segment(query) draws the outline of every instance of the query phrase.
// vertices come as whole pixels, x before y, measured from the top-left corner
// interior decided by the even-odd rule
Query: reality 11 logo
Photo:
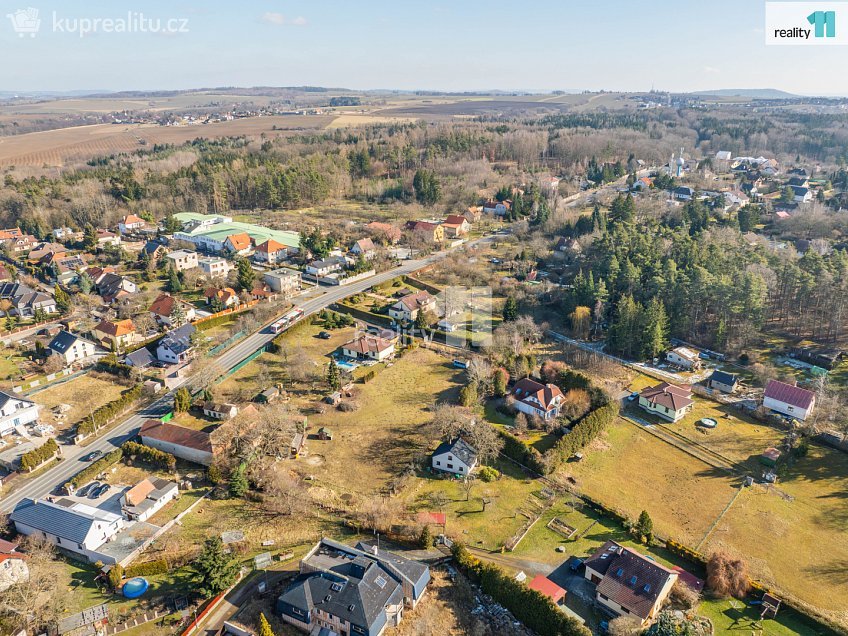
[[[807,16],[807,21],[814,26],[814,35],[817,39],[825,37],[830,38],[835,38],[835,11],[816,11]]]

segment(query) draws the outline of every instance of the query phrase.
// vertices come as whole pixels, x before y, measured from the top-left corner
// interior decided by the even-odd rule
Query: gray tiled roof
[[[461,438],[451,442],[444,442],[434,451],[434,456],[446,453],[450,453],[458,458],[468,466],[472,466],[476,461],[478,452]]]
[[[95,520],[89,517],[77,513],[69,509],[30,499],[23,499],[16,507],[10,517],[11,521],[18,522],[75,543],[82,543],[87,536]]]
[[[160,345],[165,347],[177,354],[183,353],[191,348],[191,337],[197,329],[190,323],[186,324],[167,333],[161,340]]]

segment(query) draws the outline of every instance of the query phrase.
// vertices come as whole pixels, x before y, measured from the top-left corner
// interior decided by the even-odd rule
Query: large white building
[[[91,562],[114,562],[114,559],[97,551],[101,546],[114,538],[125,527],[122,516],[110,512],[68,499],[62,499],[55,501],[23,499],[12,512],[10,519],[20,534],[38,536],[59,548],[85,556]]]
[[[16,427],[32,423],[38,421],[40,406],[35,402],[10,394],[0,391],[0,436],[8,435],[14,431]]]
[[[816,394],[809,390],[775,380],[769,380],[764,393],[763,407],[800,420],[806,420],[814,410]]]

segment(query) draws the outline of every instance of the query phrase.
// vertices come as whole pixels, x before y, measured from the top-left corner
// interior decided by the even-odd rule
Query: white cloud
[[[720,74],[721,70],[715,67],[710,66],[706,66],[703,68],[703,72],[709,74]]]
[[[283,14],[274,12],[267,12],[262,15],[261,20],[263,22],[279,26],[285,24],[285,19]]]
[[[291,23],[296,26],[304,26],[308,23],[306,18],[302,16],[297,16],[299,17],[294,18]]]

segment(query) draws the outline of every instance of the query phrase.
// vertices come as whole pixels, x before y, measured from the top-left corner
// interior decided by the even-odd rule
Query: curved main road
[[[173,403],[173,390],[132,415],[87,446],[63,446],[63,460],[42,474],[30,480],[0,500],[0,512],[11,512],[23,498],[37,499],[46,495],[65,483],[85,466],[83,457],[94,451],[110,452],[135,435],[145,419],[159,417],[170,411]],[[299,305],[304,311],[304,317],[311,315],[344,298],[361,292],[370,287],[404,274],[409,274],[445,257],[450,252],[440,252],[422,259],[407,261],[400,266],[349,285],[329,288],[321,295],[304,301]],[[214,360],[224,369],[231,369],[276,337],[266,329],[267,325],[225,351]],[[487,237],[473,243],[492,240]],[[180,384],[186,383],[191,378],[184,378]]]

